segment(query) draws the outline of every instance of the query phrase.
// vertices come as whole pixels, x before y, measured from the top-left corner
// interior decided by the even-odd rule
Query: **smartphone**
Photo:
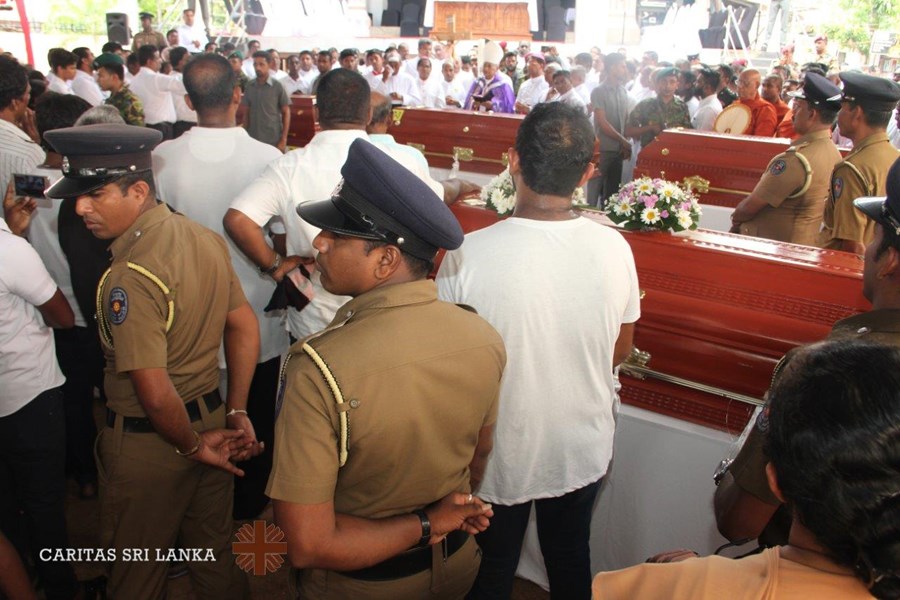
[[[14,174],[14,187],[15,195],[41,199],[45,198],[45,191],[49,186],[49,178],[45,176],[22,174]]]

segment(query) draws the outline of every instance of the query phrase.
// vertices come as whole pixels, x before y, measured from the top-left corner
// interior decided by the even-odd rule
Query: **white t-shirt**
[[[640,315],[638,282],[631,249],[619,232],[584,218],[561,221],[545,221],[511,218],[467,235],[461,249],[446,254],[437,277],[439,299],[472,306],[503,336],[508,358],[501,385],[499,412],[491,453],[479,496],[490,502],[512,505],[535,499],[561,496],[598,480],[606,473],[613,449],[615,394],[612,355],[622,324],[635,322]]]
[[[68,301],[73,311],[75,319],[75,325],[81,327],[87,327],[87,323],[78,305],[74,294],[69,263],[60,245],[58,225],[61,202],[48,199],[38,201],[38,207],[32,214],[31,222],[27,231],[28,239],[37,252],[50,275]],[[36,168],[28,173],[48,177],[51,186],[63,175],[59,169]]]
[[[25,240],[11,233],[5,221],[0,218],[0,418],[15,413],[43,392],[61,386],[66,381],[56,361],[54,336],[36,307],[45,303],[53,297],[57,288],[37,253]]]
[[[153,170],[159,198],[190,218],[221,235],[227,242],[233,265],[244,292],[259,321],[261,342],[258,362],[265,362],[286,352],[288,341],[284,326],[284,314],[280,311],[265,313],[263,309],[268,303],[275,288],[275,282],[269,277],[260,273],[257,267],[239,250],[225,233],[222,220],[235,197],[258,177],[271,162],[283,155],[275,147],[253,140],[245,129],[239,127],[225,128],[194,127],[177,139],[164,142],[153,150]],[[220,353],[220,367],[224,367],[224,356]]]
[[[441,89],[446,102],[446,97],[451,97],[459,103],[460,107],[464,104],[468,89],[463,86],[459,77],[455,77],[451,82],[447,82],[445,79],[441,78]]]
[[[260,176],[237,196],[231,206],[248,217],[261,227],[275,217],[281,217],[285,230],[288,255],[311,257],[316,254],[311,243],[320,230],[304,221],[296,214],[296,207],[301,203],[328,199],[342,178],[340,171],[346,160],[350,145],[357,138],[368,139],[365,130],[327,130],[317,133],[306,146],[289,152],[270,164]],[[338,308],[351,298],[344,296],[336,296],[326,291],[321,285],[318,272],[314,272],[312,279],[315,296],[302,311],[288,309],[288,329],[298,340],[321,330],[329,324]],[[431,186],[439,196],[443,197],[443,188],[410,156],[379,146],[388,154]]]

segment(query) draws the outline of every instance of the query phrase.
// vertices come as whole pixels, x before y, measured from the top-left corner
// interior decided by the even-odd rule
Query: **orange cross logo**
[[[237,556],[236,564],[246,572],[257,576],[261,576],[277,571],[284,563],[283,555],[287,554],[287,542],[283,541],[285,537],[284,532],[274,524],[268,524],[263,520],[256,520],[251,524],[244,524],[236,533],[236,541],[232,543],[232,551]]]

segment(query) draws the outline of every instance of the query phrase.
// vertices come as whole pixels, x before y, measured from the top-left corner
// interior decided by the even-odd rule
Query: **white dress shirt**
[[[174,123],[177,119],[174,103],[172,97],[172,93],[184,95],[186,91],[181,81],[171,76],[160,74],[144,66],[140,70],[138,74],[131,79],[130,88],[139,98],[143,105],[146,124],[155,124],[165,122]]]
[[[543,75],[537,77],[528,79],[521,84],[516,100],[521,103],[530,107],[534,107],[538,103],[542,102],[550,86]]]
[[[88,102],[93,106],[101,105],[104,101],[104,94],[95,80],[94,77],[83,71],[77,70],[75,79],[72,81],[71,88],[74,93]]]
[[[73,92],[71,85],[71,81],[64,80],[60,78],[53,73],[48,73],[47,78],[48,84],[47,91],[49,91],[61,94],[72,94]]]
[[[723,111],[722,106],[715,93],[714,93],[700,100],[695,114],[691,121],[694,129],[701,131],[712,131],[717,115]]]
[[[192,53],[202,52],[205,45],[209,41],[202,27],[202,24],[195,22],[195,26],[189,26],[183,23],[176,28],[178,35],[178,45],[187,49]],[[195,40],[199,45],[194,44]]]

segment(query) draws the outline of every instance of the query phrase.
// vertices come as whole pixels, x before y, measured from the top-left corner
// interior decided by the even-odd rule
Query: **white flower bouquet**
[[[485,203],[487,208],[496,212],[501,216],[507,216],[511,214],[515,207],[516,196],[513,181],[508,169],[504,169],[504,171],[490,181],[487,185],[482,188],[480,198]],[[572,199],[573,205],[585,204],[585,195],[583,189],[579,187],[575,189]]]
[[[644,176],[621,186],[619,192],[607,200],[606,214],[614,223],[622,225],[626,230],[656,230],[674,232],[697,229],[702,212],[697,197],[688,189],[681,186],[677,183],[658,178],[654,179]]]

